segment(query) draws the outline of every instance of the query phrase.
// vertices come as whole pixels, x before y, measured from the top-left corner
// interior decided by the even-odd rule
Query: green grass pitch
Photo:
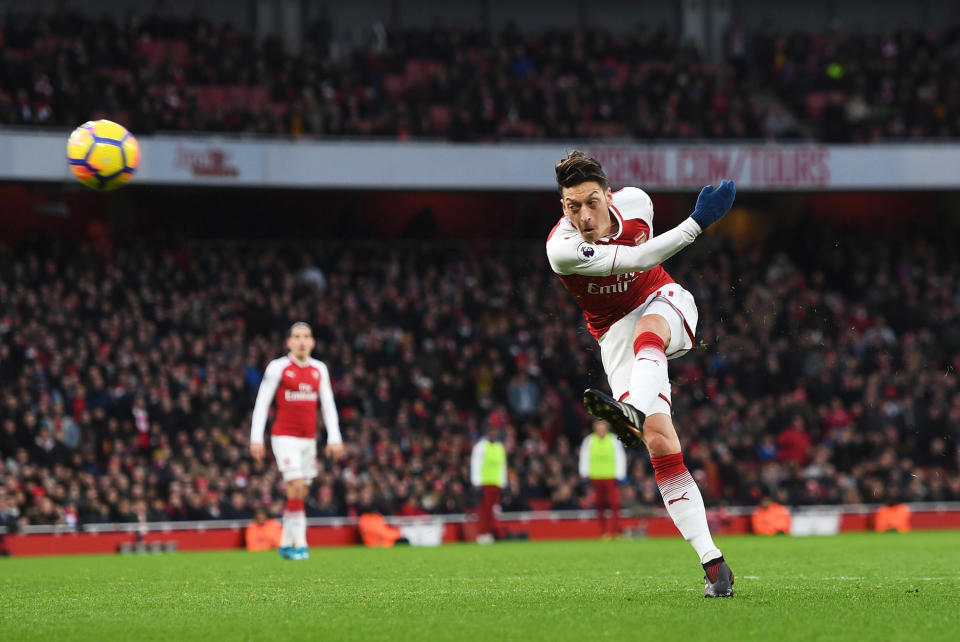
[[[684,640],[777,640],[960,640],[960,532],[937,533],[844,535],[828,538],[778,538],[730,537],[717,540],[736,574],[735,598],[704,600],[701,570],[690,547],[680,539],[504,543],[491,546],[455,545],[432,549],[400,548],[381,550],[354,548],[313,549],[309,562],[288,562],[271,553],[225,552],[135,556],[91,556],[0,559],[0,636],[5,640],[405,640]]]

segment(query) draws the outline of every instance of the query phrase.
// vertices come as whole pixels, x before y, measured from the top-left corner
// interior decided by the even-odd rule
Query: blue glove
[[[694,210],[691,216],[698,224],[703,231],[725,215],[733,205],[736,189],[733,181],[724,179],[716,189],[711,185],[704,187],[700,193]]]

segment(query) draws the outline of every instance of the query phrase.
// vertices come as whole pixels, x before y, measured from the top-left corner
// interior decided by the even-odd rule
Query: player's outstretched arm
[[[330,380],[329,371],[325,364],[321,364],[322,374],[320,388],[320,397],[321,409],[327,434],[327,443],[324,454],[334,460],[338,460],[342,457],[344,450],[339,424],[338,414]]]
[[[262,460],[265,455],[264,435],[270,406],[279,384],[282,373],[282,367],[278,369],[272,362],[267,368],[260,386],[254,408],[251,425],[250,448],[251,456],[257,461]]]
[[[552,267],[557,274],[577,274],[591,276],[603,276],[649,270],[663,262],[693,242],[702,231],[721,218],[732,206],[735,195],[735,187],[732,181],[723,180],[719,187],[707,186],[701,191],[694,211],[689,218],[674,228],[638,246],[600,245],[585,242],[579,237],[569,237],[561,242],[548,243],[547,252]]]
[[[632,247],[612,246],[619,249],[614,258],[610,274],[618,274],[636,271],[646,271],[666,260],[694,241],[700,233],[725,215],[732,206],[735,196],[735,186],[733,180],[723,180],[717,188],[710,185],[703,188],[700,193],[694,210],[688,219],[669,231],[654,238],[640,246]]]

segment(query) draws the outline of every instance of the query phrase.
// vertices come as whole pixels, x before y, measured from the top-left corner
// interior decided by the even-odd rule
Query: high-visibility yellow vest
[[[500,486],[502,478],[502,471],[506,461],[506,456],[505,449],[502,443],[498,442],[488,442],[484,450],[484,455],[481,470],[481,477],[482,485],[487,485]]]
[[[589,479],[612,479],[616,478],[615,444],[613,436],[609,433],[601,438],[595,432],[589,436],[590,441],[589,462]]]

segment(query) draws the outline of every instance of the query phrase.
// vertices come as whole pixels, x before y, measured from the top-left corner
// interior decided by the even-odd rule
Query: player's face
[[[310,330],[303,328],[295,328],[287,341],[287,347],[298,360],[305,360],[311,353],[315,345],[315,341]]]
[[[563,189],[561,199],[564,212],[586,241],[592,243],[612,232],[611,227],[612,223],[609,211],[609,203],[612,198],[612,192],[608,186],[605,191],[596,181],[589,181],[581,184]]]

